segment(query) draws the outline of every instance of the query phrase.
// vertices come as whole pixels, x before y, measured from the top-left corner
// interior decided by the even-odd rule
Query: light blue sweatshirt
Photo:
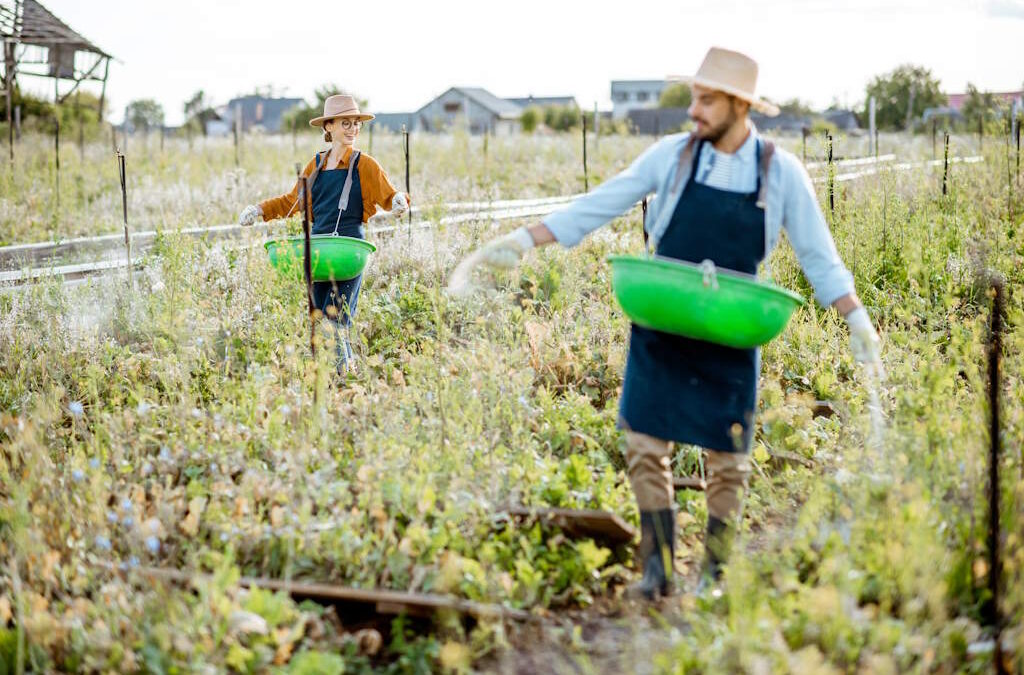
[[[643,197],[655,192],[657,197],[649,201],[647,225],[652,247],[656,246],[668,226],[691,172],[686,167],[680,180],[676,181],[680,155],[689,139],[688,132],[665,137],[648,148],[625,170],[561,210],[547,216],[542,220],[564,247],[575,246],[588,234],[629,210]],[[801,266],[815,290],[816,300],[825,306],[854,291],[853,277],[840,258],[818,203],[810,178],[802,164],[789,152],[776,147],[769,167],[765,211],[765,227],[766,255],[774,249],[784,227]],[[757,177],[756,144],[758,133],[753,129],[744,144],[732,156],[715,150],[705,142],[700,156],[691,163],[697,167],[697,180],[709,186],[737,192],[750,193],[756,189]]]

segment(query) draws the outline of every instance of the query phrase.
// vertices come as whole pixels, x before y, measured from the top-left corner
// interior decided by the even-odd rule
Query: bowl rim
[[[311,243],[318,241],[335,240],[345,240],[353,242],[358,242],[360,246],[364,248],[371,253],[375,252],[377,249],[375,245],[365,239],[340,235],[329,234],[318,234],[310,235],[310,239]],[[304,243],[304,235],[295,235],[293,236],[278,238],[270,238],[264,242],[264,246],[268,251],[270,246],[281,243],[291,243],[295,242]]]
[[[649,256],[641,256],[629,254],[613,254],[606,257],[607,261],[615,267],[615,263],[640,263],[654,266],[675,272],[703,274],[703,270],[699,264],[664,256],[653,255]],[[806,304],[805,298],[796,292],[768,281],[763,280],[754,275],[749,274],[724,268],[716,268],[715,273],[719,279],[724,278],[737,282],[742,286],[753,286],[758,289],[782,296],[796,302],[798,307]]]

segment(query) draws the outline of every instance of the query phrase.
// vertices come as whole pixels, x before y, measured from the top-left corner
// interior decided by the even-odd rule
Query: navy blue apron
[[[348,169],[321,170],[318,174],[312,188],[313,234],[336,234],[365,239],[362,221],[363,207],[360,179],[357,169],[359,155],[354,150]],[[314,304],[329,318],[343,326],[349,326],[355,314],[362,275],[350,280],[313,282]],[[343,210],[338,208],[345,181],[350,170],[352,174],[349,198]],[[321,158],[318,154],[314,159],[319,170]],[[327,152],[323,156],[326,163]]]
[[[697,445],[715,451],[749,452],[753,435],[760,361],[759,349],[738,349],[648,329],[633,325],[620,405],[620,426],[661,439]],[[765,214],[757,204],[761,181],[761,144],[757,144],[758,185],[753,193],[745,194],[712,188],[697,182],[696,171],[703,141],[694,152],[694,169],[656,251],[658,255],[698,263],[709,258],[717,267],[754,275],[765,254]]]

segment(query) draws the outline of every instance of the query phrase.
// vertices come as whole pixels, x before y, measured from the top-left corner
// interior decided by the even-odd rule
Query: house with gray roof
[[[611,96],[613,107],[612,115],[614,119],[624,119],[631,110],[657,108],[661,94],[667,85],[666,80],[612,80],[611,85]]]
[[[297,107],[305,104],[302,98],[272,98],[255,95],[248,95],[230,100],[227,105],[217,111],[221,121],[226,122],[229,131],[235,123],[235,115],[241,115],[241,131],[246,132],[260,130],[270,133],[285,131],[282,127],[282,119],[284,114]]]
[[[488,132],[503,135],[513,133],[519,129],[523,108],[514,103],[496,96],[481,87],[452,87],[413,113],[415,130],[437,132],[459,127],[465,128],[471,133],[478,134]]]
[[[411,131],[414,127],[415,113],[398,112],[396,113],[375,113],[376,117],[368,124],[379,130],[385,130],[394,133],[398,133],[404,128]]]
[[[537,107],[541,108],[552,107],[579,107],[577,102],[574,96],[558,96],[536,97],[531,95],[526,97],[520,97],[506,98],[505,100],[513,103],[524,109],[530,107]]]

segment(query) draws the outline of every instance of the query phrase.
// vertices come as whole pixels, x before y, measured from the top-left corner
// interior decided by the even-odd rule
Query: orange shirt
[[[377,205],[390,212],[392,205],[392,200],[397,191],[390,182],[386,174],[376,160],[365,153],[361,153],[357,168],[359,175],[363,204],[363,223],[367,222],[377,211]],[[264,222],[301,212],[297,206],[299,184],[298,181],[289,193],[263,201],[258,205],[262,208]],[[344,169],[348,167],[353,150],[350,146],[345,151],[337,168]],[[315,160],[310,160],[303,170],[302,175],[308,177],[315,168]],[[326,161],[326,152],[322,161]]]

